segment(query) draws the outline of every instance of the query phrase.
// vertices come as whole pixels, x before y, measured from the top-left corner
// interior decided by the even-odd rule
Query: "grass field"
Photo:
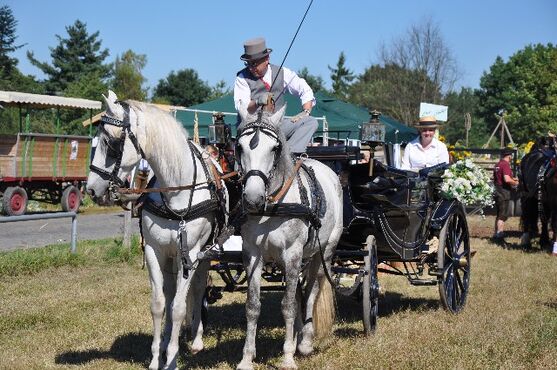
[[[318,345],[315,353],[307,358],[297,357],[299,368],[306,369],[543,369],[557,368],[557,259],[545,253],[525,253],[519,250],[503,250],[483,238],[472,238],[472,248],[478,251],[473,260],[470,290],[467,305],[461,314],[453,315],[441,309],[437,287],[412,287],[403,277],[380,275],[381,288],[378,329],[374,337],[363,337],[359,302],[346,298],[337,299],[337,322],[332,336]],[[68,256],[66,246],[0,254],[0,369],[42,369],[47,368],[90,369],[144,369],[150,361],[151,325],[147,271],[141,268],[140,254],[122,250],[116,241],[108,241],[80,243],[77,256]],[[245,331],[244,293],[224,293],[224,298],[209,307],[209,324],[205,338],[206,350],[194,356],[190,355],[185,338],[181,343],[180,367],[231,369],[240,361]],[[280,301],[282,293],[270,292],[263,295],[258,338],[257,369],[274,368],[280,363],[283,335]]]

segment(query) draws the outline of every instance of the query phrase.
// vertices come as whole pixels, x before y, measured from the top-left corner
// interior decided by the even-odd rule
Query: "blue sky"
[[[209,0],[197,1],[161,0],[157,2],[138,0],[87,1],[83,0],[9,0],[1,2],[10,6],[18,23],[17,29],[18,43],[26,45],[15,53],[23,73],[44,77],[39,70],[28,62],[25,54],[27,50],[33,51],[37,60],[51,62],[49,47],[59,45],[56,36],[67,37],[65,27],[73,24],[78,19],[86,23],[89,33],[99,31],[103,47],[110,49],[109,63],[128,49],[147,55],[148,61],[143,73],[150,88],[173,71],[191,67],[199,73],[200,78],[212,85],[223,79],[231,87],[236,72],[244,66],[239,58],[243,51],[243,42],[251,37],[265,36],[268,47],[273,48],[272,61],[279,65],[310,0],[254,1]],[[557,44],[557,1],[551,0],[482,0],[451,1],[443,0],[390,0],[386,1],[326,0],[315,0],[284,65],[295,71],[307,66],[311,74],[322,76],[329,88],[330,84],[328,65],[335,66],[341,51],[345,53],[347,67],[357,74],[378,61],[377,55],[380,45],[404,34],[409,27],[430,18],[439,25],[443,38],[458,62],[463,76],[457,85],[478,88],[480,77],[494,62],[497,55],[506,59],[530,43]]]

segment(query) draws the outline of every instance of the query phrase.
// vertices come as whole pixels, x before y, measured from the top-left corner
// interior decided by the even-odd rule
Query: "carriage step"
[[[438,285],[438,281],[436,280],[432,280],[414,279],[409,279],[409,281],[412,285],[419,286],[431,286]]]

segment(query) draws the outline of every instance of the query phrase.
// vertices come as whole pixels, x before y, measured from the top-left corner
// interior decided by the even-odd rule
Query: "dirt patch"
[[[479,238],[489,238],[493,235],[494,231],[495,223],[495,216],[491,215],[487,215],[483,217],[479,215],[468,215],[467,218],[470,235],[470,237]],[[520,233],[520,217],[512,217],[507,220],[505,224],[505,228],[507,235],[512,236],[518,236]]]

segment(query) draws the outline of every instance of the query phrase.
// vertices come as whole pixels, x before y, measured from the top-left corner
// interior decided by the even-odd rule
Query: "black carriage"
[[[331,277],[338,293],[356,298],[362,302],[364,329],[367,334],[374,332],[377,323],[379,291],[378,272],[402,275],[413,285],[438,285],[442,304],[450,312],[457,313],[464,307],[468,293],[470,273],[470,241],[465,211],[462,204],[456,200],[442,198],[440,190],[441,176],[448,165],[440,165],[424,169],[418,173],[398,169],[371,158],[368,163],[360,163],[363,157],[362,148],[342,145],[307,147],[308,157],[321,161],[338,173],[343,187],[344,205],[344,231],[336,251]],[[243,283],[245,279],[241,262],[241,251],[220,253],[213,267],[221,276],[230,290]],[[364,124],[362,140],[372,151],[378,145],[383,145],[384,131],[377,135],[378,120],[373,120],[368,124]],[[281,281],[281,272],[272,266],[267,266],[263,278],[268,281]],[[231,182],[232,189],[238,188],[237,183]],[[230,136],[220,141],[226,143]],[[220,139],[215,139],[214,144],[218,144]],[[221,147],[221,154],[227,153]]]

